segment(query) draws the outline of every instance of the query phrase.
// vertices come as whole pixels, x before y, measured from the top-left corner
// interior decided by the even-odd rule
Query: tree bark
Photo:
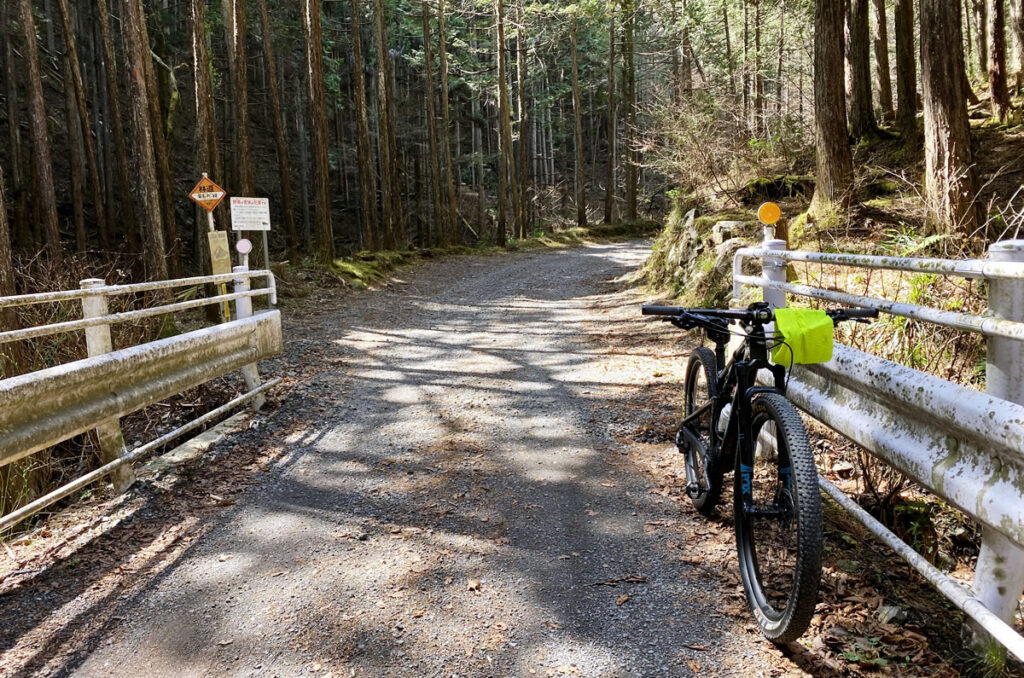
[[[812,212],[820,217],[836,207],[842,207],[849,203],[852,178],[852,160],[848,142],[844,83],[836,74],[842,73],[844,66],[844,3],[833,0],[816,0],[814,26],[814,84],[816,156],[816,188],[812,203]]]
[[[730,33],[727,0],[722,0],[722,8],[726,56],[726,61],[728,73],[730,95],[736,97],[736,85],[735,68]]]
[[[82,168],[83,162],[81,150],[81,131],[72,81],[70,61],[66,57],[63,70],[66,108],[66,122],[69,153],[68,157],[71,179],[71,192],[76,251],[80,254],[85,252],[87,248],[87,238],[84,211],[84,180],[82,174]]]
[[[574,113],[576,167],[575,176],[577,212],[577,226],[581,228],[587,228],[586,180],[583,141],[583,134],[577,47],[577,20],[574,14],[570,20],[572,84],[572,93]]]
[[[429,140],[431,183],[431,192],[434,222],[433,232],[437,243],[442,245],[447,243],[443,234],[449,232],[450,227],[446,225],[445,213],[442,208],[441,163],[437,129],[437,119],[435,103],[435,90],[433,74],[433,56],[430,26],[430,13],[427,0],[422,0],[421,4],[422,16],[426,85],[427,123]]]
[[[624,86],[626,139],[625,194],[626,221],[633,222],[637,221],[637,200],[639,173],[639,162],[636,135],[637,110],[634,42],[636,21],[634,0],[623,0],[622,6],[625,24],[623,50]]]
[[[298,263],[299,253],[298,240],[294,214],[294,202],[290,169],[290,164],[277,78],[278,73],[272,41],[273,33],[270,22],[266,0],[260,0],[260,16],[263,35],[263,49],[266,68],[268,72],[267,77],[268,91],[270,96],[271,116],[274,129],[275,143],[277,152],[286,230],[290,257],[293,263]]]
[[[495,0],[496,38],[499,120],[499,201],[496,240],[497,246],[504,247],[506,243],[508,189],[510,182],[511,129],[507,80],[507,60],[504,27],[504,0]]]
[[[23,37],[24,59],[27,68],[26,79],[29,113],[29,125],[33,151],[36,212],[40,231],[42,232],[48,254],[55,259],[61,254],[61,248],[52,163],[47,128],[46,106],[43,93],[35,24],[30,0],[18,0]]]
[[[117,64],[107,5],[107,0],[96,0],[97,15],[102,42],[103,59],[107,75],[106,80],[106,94],[109,110],[114,151],[116,159],[118,180],[121,186],[130,186],[130,177],[126,137],[123,124]],[[118,203],[121,213],[122,222],[126,224],[129,248],[134,253],[140,250],[140,232],[133,202],[130,196],[124,196]]]
[[[1002,121],[1006,121],[1010,105],[1007,83],[1005,25],[1005,5],[1003,0],[988,0],[987,12],[989,21],[988,32],[991,42],[988,69],[988,79],[990,92],[992,115],[998,118]]]
[[[523,8],[523,0],[517,0],[517,79],[518,116],[517,125],[519,142],[518,165],[518,177],[517,181],[518,191],[519,238],[525,238],[528,224],[528,213],[527,209],[529,186],[527,140],[528,121],[526,87],[526,35]]]
[[[442,118],[442,133],[441,140],[444,153],[445,181],[447,190],[448,206],[448,223],[451,230],[444,236],[447,244],[458,242],[459,222],[456,174],[451,151],[451,120],[449,94],[449,74],[447,52],[446,21],[444,6],[444,0],[438,0],[438,39]]]
[[[1010,22],[1012,41],[1012,51],[1016,68],[1016,88],[1019,94],[1021,88],[1022,72],[1024,69],[1024,0],[1009,0],[1010,16]]]
[[[989,57],[988,52],[989,43],[987,30],[988,24],[988,13],[987,0],[971,0],[971,8],[974,20],[975,53],[977,72],[982,74],[987,73]],[[943,13],[951,13],[947,6]],[[957,22],[959,24],[959,11],[958,13]],[[924,19],[922,10],[922,20]]]
[[[384,0],[374,0],[378,62],[378,86],[380,129],[380,143],[381,179],[384,231],[384,245],[386,249],[395,249],[399,238],[404,238],[404,219],[402,207],[399,161],[395,120],[392,67],[387,34]]]
[[[174,206],[176,201],[174,196],[169,139],[171,130],[162,114],[151,45],[146,24],[145,11],[140,0],[138,11],[140,17],[138,27],[143,73],[148,91],[147,99],[150,118],[150,128],[153,134],[152,143],[156,165],[158,193],[160,198],[161,220],[164,231],[164,248],[161,253],[165,259],[165,266],[170,277],[180,277],[180,251]]]
[[[10,225],[8,219],[8,209],[2,168],[0,168],[0,297],[13,296],[17,293],[15,284]],[[0,379],[13,376],[23,369],[21,352],[18,342],[0,345]],[[0,308],[0,332],[18,330],[17,315],[13,308]]]
[[[894,114],[890,68],[888,31],[885,0],[872,0],[874,23],[873,39],[879,96],[879,104],[883,117],[891,120]]]
[[[753,128],[756,135],[763,135],[765,127],[764,110],[764,81],[761,50],[761,0],[752,0],[754,7],[754,70],[753,78],[754,90],[754,123]]]
[[[783,100],[783,71],[785,51],[784,49],[786,30],[786,4],[785,0],[780,0],[780,7],[779,31],[778,46],[778,58],[775,82],[776,96],[776,105],[775,110],[776,116],[781,116]]]
[[[850,12],[847,18],[849,41],[847,47],[851,68],[850,73],[851,83],[849,107],[851,132],[854,139],[858,140],[875,131],[876,125],[874,114],[871,87],[868,0],[850,0]]]
[[[914,0],[897,0],[895,12],[895,30],[898,116],[897,122],[903,136],[904,146],[909,149],[918,147],[919,132],[916,120],[917,104],[917,75],[914,38]]]
[[[921,60],[924,112],[925,158],[925,201],[930,221],[937,230],[972,235],[978,229],[980,216],[975,202],[977,189],[972,156],[966,101],[963,54],[959,12],[949,12],[946,0],[921,0]]]
[[[351,7],[353,62],[352,71],[356,126],[357,151],[359,168],[361,201],[362,246],[374,249],[380,244],[377,236],[378,222],[376,177],[373,167],[372,143],[369,128],[366,97],[366,87],[363,75],[364,61],[362,52],[361,21],[362,16],[359,0],[351,0]]]
[[[308,106],[312,136],[312,151],[315,198],[315,220],[316,258],[323,265],[331,265],[335,256],[331,203],[331,192],[328,153],[329,142],[327,126],[323,66],[323,47],[321,21],[321,0],[303,0],[303,23],[306,57]]]
[[[163,132],[153,129],[150,105],[150,91],[144,65],[150,58],[148,41],[145,37],[144,16],[140,0],[121,0],[121,22],[122,36],[125,47],[125,68],[129,82],[129,119],[132,132],[134,151],[134,178],[131,189],[138,199],[137,215],[139,222],[147,276],[154,280],[166,280],[168,273],[160,195],[154,146],[154,136]]]
[[[77,45],[72,25],[68,0],[58,0],[66,49],[74,103],[77,111],[77,117],[91,188],[100,246],[106,250],[109,246],[107,213],[102,190],[103,181],[100,174],[95,145],[92,135],[92,126],[86,103],[86,95],[78,55]]]
[[[615,43],[616,39],[616,31],[614,7],[610,5],[609,32],[608,81],[607,87],[608,107],[607,119],[608,125],[607,136],[608,144],[604,214],[604,223],[609,224],[614,222],[614,204],[616,177],[615,173],[617,136],[616,129],[616,86],[615,79],[616,57]]]

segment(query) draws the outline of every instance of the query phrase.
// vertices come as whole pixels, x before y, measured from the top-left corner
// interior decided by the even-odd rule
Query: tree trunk
[[[898,126],[902,133],[905,147],[909,149],[918,147],[919,130],[916,123],[917,101],[917,75],[914,38],[914,0],[897,0],[895,14],[896,65],[897,77]]]
[[[329,140],[327,126],[323,66],[323,47],[321,23],[321,0],[304,0],[302,9],[307,73],[307,95],[310,124],[312,135],[312,153],[315,196],[315,220],[316,258],[323,265],[331,265],[335,256],[334,240],[332,224],[331,193],[328,152]]]
[[[145,63],[150,59],[149,44],[145,37],[144,16],[140,0],[121,0],[121,20],[122,36],[125,47],[125,68],[129,81],[130,121],[134,150],[134,166],[132,189],[138,200],[137,217],[139,221],[147,276],[154,280],[165,280],[168,274],[160,194],[154,145],[154,136],[163,132],[152,128],[149,84],[147,79]]]
[[[0,24],[3,28],[5,61],[4,74],[6,81],[7,115],[10,163],[12,173],[15,220],[11,232],[11,241],[27,246],[32,244],[32,235],[28,225],[27,211],[27,184],[24,167],[21,137],[20,106],[18,70],[15,63],[14,33],[17,22],[13,17],[15,10],[9,2],[0,6]]]
[[[7,202],[2,168],[0,168],[0,297],[16,295],[10,226],[8,220]],[[10,377],[20,372],[23,367],[22,357],[18,342],[0,345],[0,379]],[[0,308],[0,332],[18,330],[17,315],[13,308]]]
[[[610,7],[609,32],[608,81],[607,87],[608,107],[608,128],[607,132],[608,144],[604,214],[604,223],[609,224],[614,222],[614,203],[616,178],[615,174],[616,156],[616,94],[615,72],[616,52],[615,47],[616,33],[614,7]]]
[[[54,258],[60,255],[61,249],[52,163],[47,128],[46,106],[43,93],[35,24],[30,0],[18,0],[23,38],[24,59],[27,69],[26,78],[29,112],[29,123],[35,171],[34,175],[36,212],[39,229],[43,235],[48,254]]]
[[[517,183],[518,189],[519,238],[526,238],[528,214],[527,208],[529,187],[527,140],[528,119],[526,89],[526,40],[525,23],[523,11],[523,0],[517,0],[517,75],[518,119],[517,123],[519,142],[518,165],[518,178]]]
[[[971,7],[974,20],[975,54],[978,73],[987,73],[989,62],[988,50],[988,35],[987,31],[988,21],[988,13],[987,0],[971,0]],[[943,10],[944,14],[951,13],[947,6]],[[957,23],[959,23],[959,12],[957,12]],[[959,38],[956,44],[960,44]],[[922,10],[922,20],[924,19]]]
[[[496,239],[497,246],[504,247],[506,243],[508,189],[510,177],[511,130],[508,92],[507,87],[507,60],[504,27],[504,0],[495,0],[498,99],[499,133],[499,199]]]
[[[12,296],[16,295],[11,240],[11,233],[8,218],[8,211],[2,166],[0,169],[0,297]],[[15,314],[11,308],[0,309],[0,331],[6,331],[14,329]]]
[[[102,41],[103,57],[106,73],[106,95],[109,109],[114,151],[116,158],[118,182],[123,186],[130,186],[130,177],[126,139],[123,123],[117,65],[114,46],[106,0],[96,0],[97,15]],[[132,198],[123,194],[119,204],[122,222],[126,224],[129,248],[133,252],[140,252],[140,230]]]
[[[164,250],[165,264],[169,277],[180,277],[180,245],[178,238],[174,206],[176,201],[174,196],[169,142],[170,128],[162,113],[151,45],[146,24],[145,11],[139,0],[139,35],[143,73],[148,91],[147,99],[150,118],[150,128],[153,134],[152,143],[156,165],[158,191],[160,199],[161,221],[164,231]]]
[[[351,0],[351,13],[353,61],[352,72],[356,125],[357,154],[359,167],[361,202],[362,247],[374,249],[380,244],[377,234],[378,224],[376,176],[373,167],[372,141],[370,137],[366,97],[366,88],[363,75],[364,61],[362,52],[361,21],[362,16],[359,0]]]
[[[988,77],[991,101],[992,115],[1005,122],[1008,114],[1010,103],[1007,83],[1005,24],[1005,5],[1003,0],[988,0],[988,6],[987,10],[989,21],[988,33],[991,39],[988,69]]]
[[[103,180],[100,174],[96,150],[92,135],[92,126],[86,103],[86,94],[82,77],[75,36],[73,31],[68,0],[58,0],[66,49],[74,103],[76,108],[81,140],[84,147],[84,154],[91,187],[100,246],[106,250],[109,246],[107,213],[102,190]]]
[[[730,95],[736,97],[736,82],[734,61],[729,24],[728,9],[727,0],[722,0],[722,8],[726,56],[726,62],[728,73]]]
[[[1020,94],[1022,75],[1022,70],[1024,70],[1024,0],[1009,0],[1010,14],[1010,21],[1012,41],[1012,51],[1016,68],[1016,85],[1017,93]]]
[[[639,172],[636,133],[637,109],[634,40],[636,20],[635,13],[637,11],[633,0],[623,0],[623,12],[625,23],[623,52],[625,108],[626,116],[625,123],[626,135],[625,198],[626,220],[634,223],[637,219],[637,199]]]
[[[445,236],[446,242],[450,244],[458,241],[459,223],[456,174],[451,151],[451,121],[449,95],[449,86],[446,33],[446,19],[444,7],[444,0],[438,0],[438,37],[442,115],[442,133],[441,140],[445,157],[444,165],[446,174],[445,179],[448,202],[448,223],[451,230]]]
[[[404,220],[401,196],[399,161],[395,121],[392,66],[387,35],[384,0],[375,0],[375,12],[378,64],[378,85],[380,129],[380,142],[381,178],[384,230],[384,245],[386,249],[394,249],[398,243],[399,238],[404,239]]]
[[[268,72],[267,79],[271,110],[280,175],[283,207],[290,258],[295,265],[299,261],[298,240],[294,216],[294,202],[290,170],[290,164],[281,107],[280,95],[278,86],[276,61],[272,43],[273,32],[269,20],[269,14],[266,0],[260,0],[260,16],[263,33],[263,49],[266,68]]]
[[[587,228],[586,181],[583,142],[583,133],[578,66],[577,43],[577,20],[574,14],[570,20],[572,84],[572,93],[574,113],[576,169],[575,175],[577,213],[577,226],[581,228]]]
[[[979,225],[979,215],[975,200],[977,188],[974,173],[966,102],[963,54],[959,12],[949,12],[946,0],[921,0],[921,62],[924,108],[925,162],[925,200],[929,218],[935,228],[941,231],[953,231],[967,235],[974,234]]]
[[[755,8],[754,15],[754,75],[753,79],[754,87],[754,128],[755,135],[763,135],[765,126],[764,113],[764,81],[761,57],[761,0],[752,0]]]
[[[891,120],[894,114],[890,70],[888,31],[885,0],[872,0],[874,20],[874,27],[873,38],[880,107],[884,118]]]
[[[775,83],[776,91],[776,106],[775,110],[776,116],[781,116],[783,99],[783,69],[785,52],[784,48],[786,31],[786,4],[785,0],[781,0],[780,5],[779,35],[778,42],[778,58]]]
[[[79,122],[77,109],[72,81],[70,59],[65,57],[63,73],[64,81],[68,145],[68,157],[71,179],[71,192],[76,251],[80,254],[85,252],[87,248],[87,238],[85,222],[83,193],[85,189],[82,173],[81,128]]]
[[[850,42],[847,46],[850,62],[850,74],[851,82],[849,108],[851,133],[854,139],[859,140],[875,131],[876,125],[874,116],[871,86],[868,0],[850,0],[850,12],[847,18],[849,38]]]
[[[849,202],[852,179],[852,160],[848,142],[844,83],[836,74],[842,73],[844,66],[844,3],[833,0],[816,0],[814,24],[814,92],[815,112],[814,121],[816,144],[816,188],[812,203],[812,212],[818,216],[823,216],[836,207],[843,207]]]
[[[444,234],[450,232],[451,228],[446,224],[445,214],[442,208],[441,171],[440,151],[437,132],[437,120],[435,102],[435,91],[433,75],[433,57],[430,26],[430,13],[427,0],[421,0],[426,84],[427,122],[429,142],[431,181],[431,191],[434,220],[434,233],[438,244],[442,245],[447,244]]]

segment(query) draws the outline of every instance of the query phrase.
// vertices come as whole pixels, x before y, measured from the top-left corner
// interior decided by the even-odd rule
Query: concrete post
[[[242,367],[241,371],[248,390],[253,390],[261,385],[257,364],[253,363]],[[253,313],[252,297],[242,297],[235,300],[236,310],[236,319],[241,319],[252,317]],[[234,293],[250,292],[250,279],[246,277],[239,277],[234,279]],[[257,396],[250,401],[253,409],[258,410],[266,403],[263,394]],[[233,272],[237,274],[249,272],[248,266],[238,266],[233,268]]]
[[[982,527],[982,542],[978,558],[973,586],[975,593],[990,611],[1011,625],[1024,585],[1024,549],[989,527]],[[1024,405],[1024,342],[1006,338],[989,337],[986,373],[987,393],[999,398]],[[989,307],[994,317],[1024,323],[1024,280],[994,279],[989,283]],[[1024,240],[1011,240],[993,244],[989,251],[989,260],[1001,262],[1024,262]]]
[[[96,428],[101,454],[101,459],[104,464],[114,461],[127,453],[127,449],[118,419],[113,418],[99,423]],[[113,350],[109,324],[85,328],[88,356],[93,357],[109,353]],[[83,319],[108,316],[108,304],[106,295],[101,292],[82,298]],[[135,481],[134,470],[127,464],[114,472],[111,479],[115,490],[120,493],[126,491]],[[103,279],[87,279],[80,282],[82,290],[90,290],[105,287],[106,283]]]

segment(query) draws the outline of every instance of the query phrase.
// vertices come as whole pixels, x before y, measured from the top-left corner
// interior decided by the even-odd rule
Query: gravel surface
[[[702,523],[663,495],[633,463],[616,431],[624,422],[615,401],[646,375],[609,369],[600,339],[611,319],[635,313],[636,300],[613,281],[643,263],[650,243],[639,242],[501,257],[464,257],[427,264],[381,290],[303,306],[302,318],[290,320],[288,356],[270,367],[286,371],[304,358],[330,367],[292,391],[267,424],[223,443],[281,448],[281,454],[260,482],[229,508],[203,515],[208,529],[152,572],[144,585],[105,597],[119,612],[61,660],[34,663],[40,673],[92,676],[602,676],[781,675],[765,661],[766,646],[750,635],[749,625],[718,612],[718,578],[685,543],[666,541],[662,524],[684,534]]]

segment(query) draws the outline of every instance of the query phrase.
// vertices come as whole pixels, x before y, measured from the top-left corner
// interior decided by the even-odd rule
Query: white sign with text
[[[268,198],[237,197],[230,197],[231,215],[231,226],[233,231],[271,231],[270,208],[270,202]]]

